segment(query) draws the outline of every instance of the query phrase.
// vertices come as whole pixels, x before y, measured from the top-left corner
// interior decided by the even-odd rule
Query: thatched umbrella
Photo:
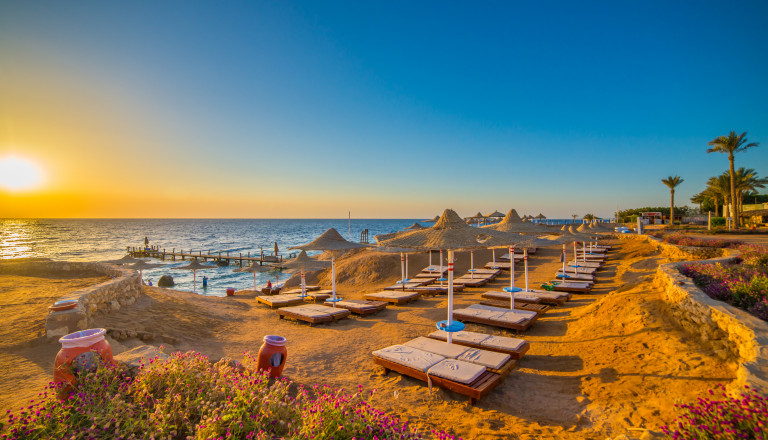
[[[510,209],[510,210],[502,220],[502,221],[496,224],[484,226],[483,228],[512,233],[543,233],[541,234],[552,232],[546,226],[529,222],[523,222],[515,209]]]
[[[453,210],[447,209],[432,228],[405,233],[379,243],[382,246],[389,246],[428,250],[435,249],[448,249],[448,320],[437,323],[437,328],[448,332],[448,342],[452,343],[452,333],[462,330],[464,326],[461,322],[453,322],[453,279],[454,251],[458,249],[474,249],[484,247],[517,244],[523,243],[528,239],[524,236],[491,230],[481,230],[468,226]]]
[[[438,221],[439,221],[440,217],[439,215],[436,215],[434,218],[426,220],[421,220],[424,222],[429,222],[434,223]]]
[[[404,230],[413,230],[426,229],[426,227],[421,225],[417,222],[416,222],[411,225],[411,226],[404,228]]]
[[[290,247],[289,249],[332,251],[355,249],[359,248],[372,247],[366,244],[352,242],[345,239],[340,235],[336,229],[330,228],[313,241],[307,244],[298,246]],[[332,270],[332,299],[328,300],[334,304],[342,299],[336,298],[335,267],[335,257],[332,252],[331,268]]]
[[[248,272],[253,273],[254,281],[254,290],[257,289],[256,278],[256,273],[265,272],[276,269],[274,266],[265,266],[254,260],[249,266],[245,267],[238,268],[233,270],[233,272]]]
[[[197,290],[196,289],[196,271],[199,270],[215,269],[217,266],[206,265],[200,264],[198,260],[194,258],[188,265],[172,268],[178,270],[193,270],[193,291]]]
[[[538,214],[538,215],[533,218],[536,219],[540,222],[548,217],[545,216],[541,213]]]
[[[486,218],[502,218],[505,216],[504,214],[499,212],[500,211],[495,211],[491,213],[487,215],[486,214]]]
[[[137,263],[140,262],[144,262],[145,260],[138,259],[130,256],[131,255],[127,255],[119,259],[113,260],[103,261],[100,263],[111,264],[120,265]]]
[[[153,263],[149,263],[142,260],[138,260],[138,261],[127,266],[129,269],[138,270],[140,274],[140,278],[139,280],[142,284],[143,274],[143,269],[150,269],[165,266],[165,264]]]
[[[301,297],[307,296],[306,291],[305,272],[324,269],[330,266],[332,264],[327,261],[313,259],[307,255],[306,251],[302,250],[297,257],[281,265],[281,267],[287,270],[287,272],[291,273],[299,271],[301,275]]]

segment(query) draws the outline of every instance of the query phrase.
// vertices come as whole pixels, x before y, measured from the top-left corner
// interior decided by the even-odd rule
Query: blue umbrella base
[[[465,326],[463,323],[456,321],[453,322],[449,325],[447,320],[437,322],[436,326],[438,330],[442,330],[446,332],[451,333],[458,332],[464,330]]]
[[[516,287],[506,287],[502,290],[509,293],[518,292],[522,291],[523,289]]]

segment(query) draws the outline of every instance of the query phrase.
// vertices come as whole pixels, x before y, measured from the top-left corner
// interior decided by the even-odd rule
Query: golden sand
[[[279,319],[276,312],[256,302],[252,295],[216,298],[157,288],[146,288],[147,295],[133,305],[96,319],[95,326],[121,330],[152,332],[156,337],[150,344],[164,344],[167,350],[195,350],[212,357],[240,358],[244,350],[257,351],[265,334],[277,334],[288,338],[288,357],[284,375],[305,384],[322,383],[354,391],[359,383],[367,389],[378,389],[371,403],[424,429],[439,428],[466,438],[486,439],[585,438],[602,439],[624,433],[629,426],[655,429],[673,419],[673,405],[679,400],[692,401],[720,382],[730,382],[735,376],[735,364],[723,361],[683,331],[670,316],[658,290],[651,282],[657,266],[666,262],[649,244],[626,240],[597,275],[599,281],[591,294],[575,294],[572,300],[545,313],[523,337],[532,347],[502,384],[473,407],[464,396],[435,388],[431,395],[425,383],[396,373],[383,374],[383,369],[373,363],[371,351],[429,334],[446,315],[447,297],[426,298],[402,307],[391,306],[375,315],[314,326]],[[31,347],[4,346],[0,354],[0,368],[19,363],[15,373],[1,368],[0,409],[18,408],[48,381],[58,343],[35,343]],[[354,252],[337,259],[337,286],[342,298],[356,299],[394,283],[400,276],[399,255],[365,252]],[[56,298],[55,285],[33,280],[21,287],[16,276],[0,276],[3,297],[14,296],[47,303]],[[532,286],[548,281],[560,265],[558,249],[541,249],[529,259]],[[478,302],[484,290],[499,290],[510,282],[505,274],[489,285],[456,293],[456,308]],[[514,332],[468,323],[468,331],[514,336]],[[410,274],[428,265],[427,256],[423,254],[410,257]],[[329,270],[308,278],[309,283],[330,287]],[[469,268],[469,253],[457,253],[457,274]],[[116,352],[144,343],[136,339],[112,343]],[[491,259],[490,251],[475,252],[476,267]],[[84,280],[63,280],[58,286],[62,293]],[[35,310],[34,314],[41,322],[45,311]],[[517,286],[522,285],[521,271],[517,271]],[[11,389],[21,388],[23,393],[10,393]],[[10,318],[4,314],[3,327]]]

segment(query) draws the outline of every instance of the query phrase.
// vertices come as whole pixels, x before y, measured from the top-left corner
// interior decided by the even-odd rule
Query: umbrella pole
[[[406,251],[405,256],[405,280],[409,280],[408,267],[408,254]]]
[[[432,251],[430,250],[428,251],[429,257],[429,267],[433,266],[432,265]]]
[[[403,253],[401,251],[400,255],[401,259],[401,284],[404,284],[405,282],[405,276],[404,261],[405,261]]]
[[[583,262],[586,262],[586,242],[582,242],[582,250]]]
[[[254,280],[254,290],[258,289],[257,288],[256,279],[256,273],[254,270],[253,274]]]
[[[496,268],[495,255],[495,248],[492,248],[492,256],[493,266],[494,270]]]
[[[564,243],[563,245],[562,259],[563,265],[562,269],[563,275],[563,277],[564,281],[567,277],[566,266],[566,258],[567,260],[566,251],[566,246]]]
[[[193,292],[197,291],[196,290],[196,270],[193,269]]]
[[[509,251],[510,257],[510,289],[513,293],[514,292],[515,276],[514,272],[515,268],[515,260],[514,255],[515,249],[514,247],[510,247]]]
[[[529,290],[528,277],[528,263],[527,248],[523,249],[524,256],[524,260],[525,280],[525,291],[527,292],[531,290]]]
[[[448,315],[447,319],[449,329],[453,321],[452,315],[453,309],[453,289],[454,267],[454,254],[452,250],[448,250]],[[448,332],[447,337],[447,341],[449,344],[452,343],[452,332]]]
[[[471,279],[474,279],[474,271],[473,254],[474,250],[470,250],[470,254],[471,258],[470,257],[471,262],[471,266],[470,273]]]
[[[302,269],[301,274],[301,296],[304,297],[306,296],[306,292],[305,275],[304,271]]]
[[[140,277],[139,280],[141,286],[143,283],[143,273],[141,269],[139,269],[140,275]]]
[[[439,261],[440,267],[440,283],[441,289],[443,286],[443,278],[444,280],[443,273],[443,263],[442,265],[443,259],[443,251],[441,248],[439,257],[440,263]]]
[[[333,305],[334,309],[336,306],[336,291],[335,270],[335,258],[336,257],[332,256],[332,267],[331,265],[332,271],[332,285]]]

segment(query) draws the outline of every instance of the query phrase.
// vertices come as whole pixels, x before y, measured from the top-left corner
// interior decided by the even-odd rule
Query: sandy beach
[[[695,399],[717,384],[734,380],[735,363],[721,360],[675,323],[652,280],[657,266],[670,261],[644,241],[612,241],[617,249],[597,276],[598,282],[590,294],[575,294],[572,300],[545,313],[523,337],[532,347],[501,385],[472,407],[464,396],[434,387],[431,395],[425,383],[393,372],[385,376],[382,368],[373,364],[372,351],[428,334],[435,329],[435,322],[446,318],[447,296],[428,297],[402,307],[391,306],[377,314],[313,326],[279,319],[277,313],[256,301],[253,294],[238,293],[234,297],[216,298],[149,286],[134,305],[97,318],[95,326],[130,332],[150,332],[153,339],[145,342],[135,338],[110,342],[116,354],[144,343],[165,346],[165,352],[195,350],[216,359],[224,356],[239,359],[246,350],[257,352],[264,334],[277,334],[288,338],[288,361],[283,375],[305,384],[322,383],[351,390],[359,386],[377,390],[371,402],[375,407],[400,416],[421,429],[440,428],[465,438],[486,439],[517,438],[601,439],[626,433],[628,428],[655,429],[673,419],[674,403]],[[102,281],[97,277],[57,278],[56,274],[15,274],[5,270],[0,277],[0,297],[4,309],[0,360],[0,410],[16,409],[36,395],[50,379],[53,361],[60,344],[40,338],[46,306],[65,292]],[[394,283],[400,276],[399,255],[364,252],[352,252],[337,259],[337,288],[343,298],[356,299]],[[560,265],[558,248],[543,248],[530,258],[530,276],[533,287],[549,280]],[[509,285],[508,272],[482,288],[467,289],[456,294],[456,308],[479,302],[481,293]],[[514,337],[515,332],[469,323],[466,330]],[[330,270],[308,276],[309,283],[330,287]],[[411,273],[428,265],[427,254],[413,254],[410,259]],[[469,266],[469,252],[457,253],[456,273],[465,273]],[[491,251],[474,252],[475,267],[491,260]],[[517,270],[518,287],[522,282],[522,270]]]

